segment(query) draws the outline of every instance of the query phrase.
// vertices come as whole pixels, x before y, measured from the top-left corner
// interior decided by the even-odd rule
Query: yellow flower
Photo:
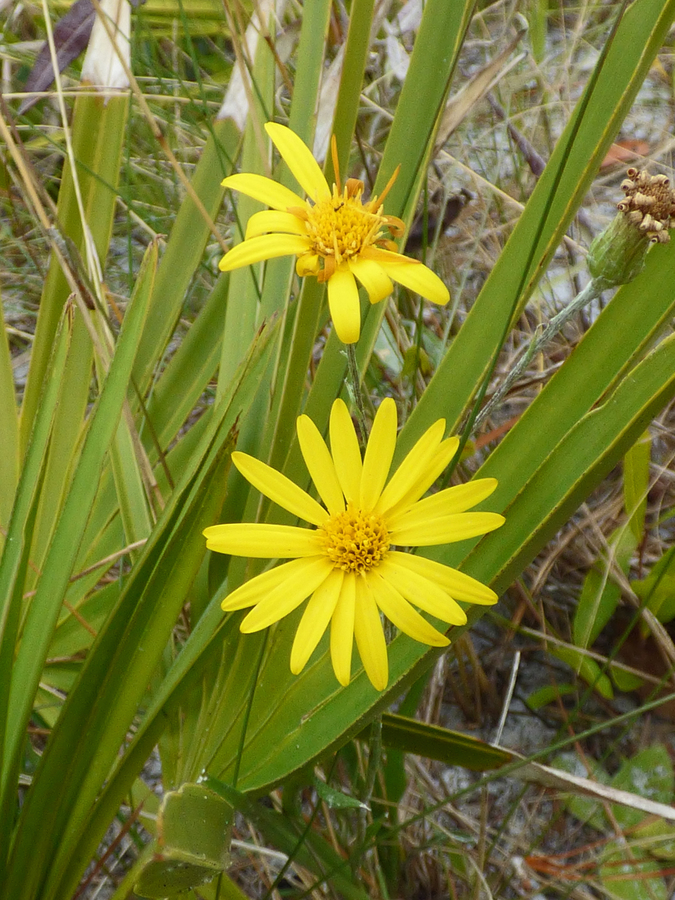
[[[363,182],[350,178],[343,189],[339,182],[331,190],[318,164],[302,140],[287,127],[274,123],[266,123],[266,131],[299,184],[307,195],[307,201],[276,181],[257,174],[237,174],[224,179],[223,186],[239,191],[270,206],[271,210],[257,212],[248,221],[244,241],[228,252],[219,264],[221,271],[228,271],[267,259],[289,255],[297,255],[296,270],[299,276],[313,275],[328,285],[329,308],[338,337],[346,344],[357,342],[360,331],[360,308],[356,278],[364,286],[371,303],[378,303],[393,292],[392,280],[436,303],[446,304],[450,293],[439,277],[423,264],[398,253],[396,244],[384,236],[382,229],[387,228],[395,237],[403,234],[404,224],[399,218],[383,215],[383,201],[394,179],[390,181],[382,195],[363,202]]]
[[[498,599],[493,591],[471,577],[435,561],[398,550],[394,546],[420,547],[465,540],[502,526],[504,517],[490,512],[465,512],[494,491],[497,481],[491,477],[452,487],[420,499],[453,458],[460,442],[454,437],[444,440],[445,419],[437,420],[422,436],[387,482],[396,442],[397,420],[395,401],[385,398],[376,414],[363,460],[347,406],[339,399],[334,402],[330,418],[330,452],[314,423],[304,414],[296,422],[301,451],[324,507],[281,473],[245,453],[233,452],[232,461],[247,480],[275,503],[316,527],[312,529],[284,525],[245,523],[215,525],[204,530],[209,550],[246,557],[292,559],[253,578],[230,594],[221,605],[226,612],[254,606],[240,625],[243,633],[255,632],[276,623],[310,597],[295,635],[290,664],[293,674],[301,672],[330,623],[330,654],[338,682],[349,685],[354,637],[367,675],[377,690],[384,690],[388,681],[388,659],[380,612],[400,630],[420,642],[434,646],[447,646],[448,638],[429,623],[414,607],[455,626],[466,623],[466,614],[456,601],[489,605]]]

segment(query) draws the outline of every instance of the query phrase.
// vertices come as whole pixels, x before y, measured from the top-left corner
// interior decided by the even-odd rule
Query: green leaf
[[[209,777],[205,782],[206,786],[221,795],[261,831],[267,841],[331,886],[344,900],[367,900],[368,895],[361,885],[352,877],[349,860],[341,857],[330,844],[317,833],[307,829],[305,821],[295,822],[283,814],[267,808],[234,789],[229,785]]]
[[[159,266],[151,300],[151,305],[134,369],[134,382],[143,396],[152,379],[156,363],[162,356],[179,317],[187,288],[201,260],[210,232],[209,227],[191,196],[186,196],[174,220],[166,250]],[[239,141],[239,133],[230,119],[215,121],[191,180],[191,185],[210,216],[214,219],[222,202],[224,191],[219,182],[231,172],[233,158]]]
[[[635,842],[640,844],[653,857],[664,860],[675,861],[675,826],[662,820],[646,820],[633,830],[632,835]]]
[[[595,660],[571,648],[556,646],[551,646],[548,652],[568,665],[591,687],[607,699],[613,699],[613,691],[610,678],[604,674]]]
[[[44,474],[46,451],[50,437],[72,333],[71,307],[67,307],[55,335],[55,343],[50,357],[49,376],[44,383],[37,414],[34,420],[18,485],[0,565],[0,743],[4,747],[17,736],[7,732],[7,724],[12,674],[16,656],[16,642],[24,606],[23,595],[40,487]],[[15,802],[15,785],[8,757],[4,752],[0,772],[0,818],[10,822]],[[2,877],[11,829],[0,829],[0,882]]]
[[[382,717],[382,741],[386,747],[393,748],[443,762],[449,765],[458,765],[473,771],[485,771],[494,769],[514,760],[509,752],[491,746],[483,741],[452,730],[396,715],[384,713]]]
[[[612,666],[610,671],[613,682],[620,691],[628,693],[633,691],[644,684],[644,680],[638,676],[624,670],[616,666]]]
[[[210,419],[136,566],[133,570],[116,607],[91,650],[44,755],[22,814],[22,820],[15,844],[15,874],[20,877],[23,856],[35,854],[37,844],[43,845],[44,876],[37,865],[30,869],[35,891],[42,876],[49,879],[40,892],[41,899],[59,898],[74,891],[81,872],[127,790],[133,782],[166,723],[164,707],[182,676],[192,677],[194,658],[184,651],[161,686],[137,732],[130,754],[131,762],[106,796],[107,806],[101,792],[102,784],[111,787],[111,769],[119,759],[119,748],[129,730],[205,552],[202,528],[213,522],[225,488],[224,466],[232,446],[234,424],[247,409],[256,388],[259,368],[266,364],[273,329],[267,329],[256,341],[247,360]],[[220,646],[213,624],[223,618],[216,603],[217,619],[205,612],[191,636]],[[45,822],[44,810],[47,796],[50,825]],[[85,730],[92,737],[84,743],[78,738]],[[125,672],[124,678],[110,678],[110,672]],[[99,817],[95,828],[89,816]],[[58,799],[54,793],[54,784],[58,783]],[[69,779],[61,774],[67,767]],[[142,742],[149,732],[149,744]],[[80,843],[89,848],[80,852]],[[24,895],[29,898],[24,879]]]
[[[660,743],[655,743],[640,751],[633,757],[624,761],[611,781],[612,786],[669,805],[673,801],[674,781],[673,765],[666,747]],[[638,824],[646,815],[637,810],[617,805],[612,806],[614,816],[622,827],[629,828]]]
[[[563,683],[561,684],[547,685],[530,693],[526,700],[527,706],[534,711],[536,711],[551,703],[557,702],[561,697],[575,692],[577,689],[575,685],[570,683]]]
[[[12,674],[4,753],[2,791],[14,793],[23,738],[53,632],[95,496],[103,462],[115,433],[125,398],[138,341],[147,311],[148,292],[136,293],[128,309],[107,377],[89,420],[87,432],[73,480],[54,534],[36,591],[29,608]],[[152,265],[157,253],[157,246],[154,242],[147,252],[148,265]]]
[[[333,788],[317,777],[315,777],[313,783],[318,795],[327,805],[331,809],[360,809],[369,810],[368,806],[360,801],[356,798],[348,795],[341,791]]]
[[[19,475],[19,442],[18,435],[19,423],[9,343],[3,315],[0,310],[0,421],[2,425],[2,434],[3,448],[0,454],[0,526],[5,532],[0,538],[0,543],[4,541]]]
[[[669,894],[666,888],[665,880],[659,876],[662,864],[651,859],[638,848],[622,846],[623,842],[610,842],[602,855],[602,863],[599,870],[602,883],[611,896],[626,900],[668,900]]]
[[[152,858],[144,866],[134,887],[135,892],[144,898],[164,898],[175,893],[184,893],[211,880],[228,866],[232,823],[234,810],[230,804],[219,795],[199,784],[185,784],[178,791],[165,793],[159,812],[157,822],[157,845]]]
[[[675,618],[675,548],[669,548],[654,566],[651,573],[644,579],[640,581],[632,581],[631,586],[637,595],[645,604],[646,608],[653,612],[661,622],[666,623]]]
[[[593,644],[615,610],[621,596],[621,588],[612,572],[614,568],[627,576],[632,557],[637,547],[637,540],[631,528],[621,527],[612,534],[608,541],[608,551],[593,569],[586,574],[573,621],[573,639],[575,644],[582,648],[588,648]]]
[[[111,235],[121,164],[121,158],[129,107],[129,97],[82,93],[76,98],[72,124],[72,144],[79,190],[75,187],[75,178],[68,156],[65,161],[57,208],[58,219],[64,238],[71,240],[75,251],[80,253],[83,260],[87,259],[84,234],[86,229],[99,260],[106,260]],[[36,410],[58,320],[71,290],[56,257],[53,253],[41,298],[27,382],[22,405],[21,424],[21,445],[25,447]],[[82,222],[81,209],[86,221]]]
[[[648,494],[651,450],[651,436],[647,430],[636,443],[630,449],[624,458],[624,503],[629,519],[629,524],[637,542],[641,541],[643,535]]]

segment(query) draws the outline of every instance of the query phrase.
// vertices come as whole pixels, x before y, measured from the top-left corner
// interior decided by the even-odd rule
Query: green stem
[[[366,836],[368,809],[371,800],[380,766],[382,755],[382,717],[380,713],[371,723],[369,747],[368,765],[366,775],[366,780],[361,801],[363,805],[360,810],[359,823],[359,844],[364,845]]]
[[[474,431],[478,432],[481,426],[493,410],[497,406],[526,369],[531,361],[577,312],[599,296],[608,286],[606,281],[601,278],[593,278],[583,290],[560,312],[553,317],[537,338],[532,341],[524,354],[516,364],[490,400],[475,418]]]
[[[356,357],[355,344],[346,344],[346,350],[348,365],[348,387],[355,405],[356,411],[359,440],[362,446],[365,447],[367,438],[367,433],[365,409],[360,383],[360,374]]]
[[[267,644],[267,640],[270,630],[266,630],[264,639],[261,644],[257,662],[255,669],[255,675],[253,679],[246,708],[244,714],[238,750],[235,762],[232,780],[232,787],[236,790],[238,781],[243,754],[248,725],[252,708],[256,688],[260,674],[262,662]]]

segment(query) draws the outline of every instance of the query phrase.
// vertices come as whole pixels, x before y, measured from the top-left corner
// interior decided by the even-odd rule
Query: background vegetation
[[[133,9],[126,86],[112,92],[76,57],[30,109],[21,108],[37,53],[68,5],[19,3],[2,11],[3,92],[0,110],[0,274],[5,321],[0,340],[0,886],[2,900],[153,896],[424,897],[607,896],[639,900],[672,896],[675,867],[673,717],[672,431],[675,382],[673,243],[651,248],[643,274],[588,306],[553,339],[476,431],[471,423],[537,334],[588,282],[585,259],[591,240],[613,217],[627,163],[672,175],[673,89],[673,0],[590,2],[308,2],[247,5],[149,0]],[[423,255],[451,288],[451,304],[441,311],[402,291],[366,316],[357,354],[370,404],[393,395],[403,422],[398,458],[438,416],[468,440],[453,480],[495,474],[500,484],[488,507],[506,514],[507,526],[482,541],[443,548],[438,558],[492,584],[503,596],[497,608],[475,610],[442,658],[400,635],[390,643],[391,687],[380,696],[360,672],[347,689],[338,688],[323,646],[299,678],[287,671],[295,622],[282,623],[268,636],[238,634],[239,615],[223,616],[218,602],[252,571],[206,554],[200,530],[208,524],[274,516],[228,469],[235,443],[302,482],[306,477],[292,436],[296,414],[304,410],[322,427],[344,381],[345,359],[330,329],[322,287],[296,281],[288,259],[222,276],[216,266],[256,204],[225,199],[219,181],[233,170],[278,173],[260,126],[271,118],[291,125],[321,160],[335,131],[341,167],[378,193],[399,163],[402,170],[385,208],[412,227],[407,252]]]

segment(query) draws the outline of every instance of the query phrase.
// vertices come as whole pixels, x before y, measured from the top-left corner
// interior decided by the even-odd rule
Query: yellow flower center
[[[355,194],[351,194],[347,186],[341,195],[334,185],[333,195],[330,199],[324,200],[306,210],[307,231],[313,245],[312,251],[323,258],[333,257],[337,266],[342,261],[359,255],[363,249],[376,243],[381,234],[379,229],[388,223],[386,218],[380,215],[381,205],[374,211],[372,201],[364,205],[361,198],[361,190],[357,189]]]
[[[347,572],[365,573],[378,566],[385,556],[390,546],[388,531],[382,518],[378,515],[367,514],[350,504],[346,511],[332,516],[318,529],[322,534],[325,553],[335,566]]]

